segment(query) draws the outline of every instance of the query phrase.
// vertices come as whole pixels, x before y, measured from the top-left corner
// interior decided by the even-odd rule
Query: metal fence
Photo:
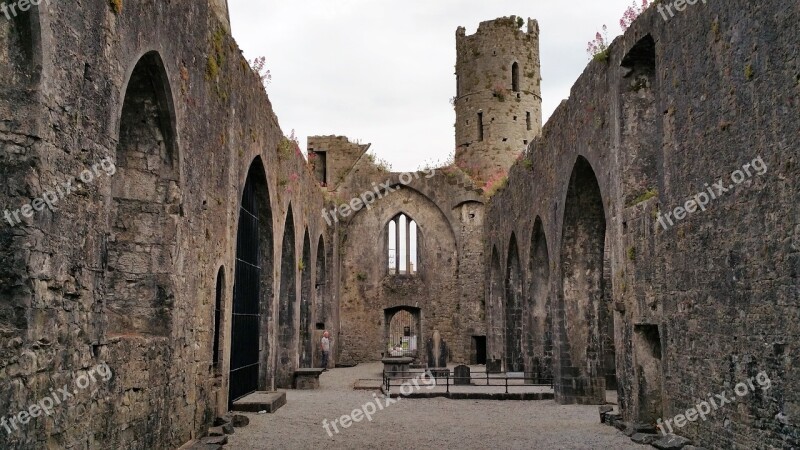
[[[383,371],[383,384],[387,394],[392,393],[390,388],[400,386],[411,380],[419,378],[426,374],[428,379],[434,378],[438,387],[444,386],[448,395],[450,391],[450,386],[469,387],[479,388],[493,386],[504,386],[507,395],[509,387],[534,387],[539,386],[554,387],[553,379],[542,379],[539,374],[533,372],[507,373],[471,372],[469,377],[457,377],[451,374],[451,369],[412,369],[399,371]],[[468,380],[468,384],[455,384],[459,380]],[[522,381],[522,384],[513,383]]]

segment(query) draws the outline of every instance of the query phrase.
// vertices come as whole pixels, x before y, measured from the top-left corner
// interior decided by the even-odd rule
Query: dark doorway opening
[[[258,378],[260,367],[259,353],[260,325],[260,291],[261,265],[259,230],[260,226],[259,207],[264,208],[269,205],[260,205],[254,180],[255,171],[251,170],[242,198],[237,238],[237,249],[232,320],[232,347],[231,352],[229,404],[258,389]]]
[[[486,365],[486,336],[472,336],[474,352],[473,355],[473,364],[480,365]]]

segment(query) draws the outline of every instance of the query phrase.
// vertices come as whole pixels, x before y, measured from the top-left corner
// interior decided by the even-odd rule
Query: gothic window
[[[387,228],[388,242],[388,267],[390,275],[414,275],[418,273],[418,236],[416,223],[406,215],[401,213],[390,221]]]

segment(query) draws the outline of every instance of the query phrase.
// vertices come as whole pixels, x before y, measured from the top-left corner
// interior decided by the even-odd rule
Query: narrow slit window
[[[484,139],[483,118],[483,112],[479,112],[478,115],[477,127],[478,133],[478,141],[483,141]]]
[[[516,61],[512,65],[512,88],[514,92],[519,92],[520,90],[519,69],[519,65]]]
[[[527,130],[530,131],[532,130],[532,119],[531,114],[530,112],[526,112],[526,122]]]

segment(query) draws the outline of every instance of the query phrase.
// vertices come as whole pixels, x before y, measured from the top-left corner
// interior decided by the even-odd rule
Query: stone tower
[[[457,80],[457,93],[454,103],[456,114],[456,162],[472,176],[484,181],[494,178],[507,171],[533,138],[540,134],[542,126],[539,41],[539,28],[537,20],[527,19],[527,33],[521,29],[525,23],[524,19],[511,16],[481,23],[475,35],[466,36],[464,27],[459,27],[456,32],[457,54],[456,72]]]

